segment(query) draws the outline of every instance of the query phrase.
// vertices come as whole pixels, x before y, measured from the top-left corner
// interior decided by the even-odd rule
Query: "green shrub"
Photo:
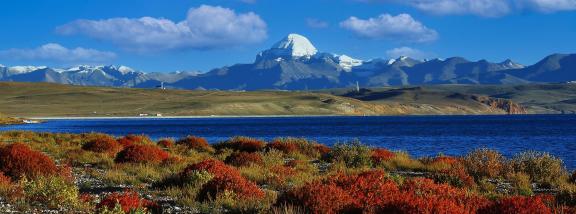
[[[498,177],[502,175],[506,168],[506,160],[502,155],[502,154],[494,150],[484,148],[480,149],[477,149],[469,153],[463,158],[463,162],[469,174],[474,177],[478,181],[484,178],[494,178]]]
[[[530,176],[526,175],[527,174],[520,172],[516,172],[518,173],[513,173],[508,176],[508,180],[510,181],[513,186],[515,190],[514,194],[529,196],[533,194],[532,190],[532,186],[530,180]]]
[[[38,177],[32,180],[29,180],[25,178],[21,179],[20,184],[24,192],[26,201],[33,204],[40,204],[48,206],[50,208],[64,208],[77,207],[79,204],[79,191],[77,186],[73,183],[68,182],[66,179],[58,176],[48,176],[44,177]]]
[[[367,167],[371,166],[372,161],[371,157],[372,153],[370,148],[367,146],[362,144],[358,141],[351,142],[353,143],[336,144],[328,155],[328,160],[331,162],[340,162],[344,163],[347,167],[358,168],[363,167]]]
[[[555,157],[547,153],[544,153],[532,151],[523,152],[515,156],[514,157],[511,162],[513,167],[516,172],[520,172],[524,173],[530,177],[531,181],[548,186],[556,186],[560,184],[564,179],[567,175],[566,170],[563,163],[561,159]]]

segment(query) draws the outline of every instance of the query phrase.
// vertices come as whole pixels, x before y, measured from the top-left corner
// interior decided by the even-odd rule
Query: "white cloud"
[[[413,1],[406,1],[413,6],[423,11],[434,14],[443,15],[450,15],[471,14],[488,17],[496,17],[504,15],[510,12],[511,9],[510,6],[506,0],[415,0]]]
[[[65,47],[59,44],[53,43],[49,43],[33,49],[16,49],[16,48],[4,50],[0,50],[0,58],[4,59],[21,60],[44,60],[62,62],[107,62],[115,58],[116,54],[112,52],[100,51],[98,50],[79,47],[71,49]]]
[[[313,28],[325,28],[329,26],[329,24],[328,22],[313,18],[309,18],[305,20],[308,27]]]
[[[267,38],[267,24],[256,14],[251,12],[239,14],[232,10],[227,8],[203,5],[197,8],[191,8],[188,12],[186,20],[177,23],[167,19],[161,18],[144,17],[136,19],[128,18],[114,18],[102,20],[78,20],[64,25],[57,28],[57,32],[66,35],[74,35],[78,34],[104,41],[109,41],[127,50],[139,52],[146,52],[189,49],[209,49],[233,47],[261,42]]]
[[[351,17],[340,23],[340,26],[345,29],[349,30],[361,37],[373,39],[389,39],[410,42],[427,42],[436,40],[438,38],[438,34],[436,31],[425,26],[420,22],[414,19],[408,14],[400,14],[396,16],[393,16],[389,14],[383,14],[377,17],[366,19],[362,19],[355,17]]]
[[[499,17],[507,15],[516,11],[522,11],[526,10],[550,13],[560,11],[576,10],[576,0],[355,0],[362,2],[377,2],[394,3],[408,5],[428,13],[438,15],[459,15],[470,14],[485,17]]]
[[[576,0],[517,0],[515,1],[518,6],[519,7],[524,8],[528,8],[539,11],[547,13],[550,13],[559,11],[563,11],[576,10]]]
[[[395,59],[400,57],[403,56],[409,57],[415,59],[423,59],[432,58],[436,55],[435,54],[426,52],[408,47],[399,47],[401,48],[396,48],[386,51],[386,54],[388,58],[390,58]]]

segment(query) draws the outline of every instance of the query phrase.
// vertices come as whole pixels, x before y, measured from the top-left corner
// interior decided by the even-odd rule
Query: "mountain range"
[[[411,85],[458,84],[511,84],[572,82],[576,80],[576,54],[552,54],[533,65],[527,66],[508,60],[497,63],[484,60],[470,61],[461,57],[455,57],[444,59],[419,60],[406,57],[400,57],[396,59],[383,59],[361,60],[345,55],[319,52],[308,39],[298,34],[289,34],[270,48],[258,53],[254,62],[247,64],[240,64],[214,69],[205,73],[190,71],[166,73],[148,73],[137,71],[126,66],[79,66],[63,69],[46,67],[24,66],[7,67],[0,65],[0,81],[27,82],[46,82],[77,85],[123,87],[152,88],[162,85],[169,88],[186,89],[251,90],[269,89],[286,90],[298,90],[354,87],[358,84],[362,87],[371,87]]]

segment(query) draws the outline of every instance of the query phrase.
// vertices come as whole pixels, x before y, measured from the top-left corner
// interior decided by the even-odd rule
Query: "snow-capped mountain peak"
[[[310,41],[305,37],[301,35],[297,34],[290,34],[283,39],[272,46],[272,49],[286,49],[290,51],[291,56],[295,57],[314,56],[318,51]]]
[[[297,34],[290,34],[278,42],[274,44],[271,48],[262,52],[257,55],[257,61],[265,59],[266,60],[275,60],[279,62],[282,60],[277,60],[278,58],[285,59],[298,59],[302,58],[309,59],[316,55],[318,51],[310,41],[305,37],[301,35]]]

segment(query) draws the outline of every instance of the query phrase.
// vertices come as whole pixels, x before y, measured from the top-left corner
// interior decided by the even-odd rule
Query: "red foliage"
[[[420,178],[409,180],[401,187],[386,177],[383,171],[373,170],[354,175],[336,174],[323,181],[315,181],[289,192],[286,199],[296,204],[302,204],[314,213],[340,213],[344,212],[365,213],[475,213],[479,209],[489,205],[489,200],[484,198],[444,184],[435,184],[432,180]]]
[[[104,198],[101,202],[96,205],[96,209],[99,210],[105,207],[110,210],[114,208],[118,203],[124,212],[125,213],[129,213],[136,210],[141,209],[145,209],[151,211],[158,210],[159,206],[155,203],[145,199],[141,199],[137,193],[132,191],[127,191],[121,194],[116,192],[109,195]]]
[[[86,143],[82,146],[82,149],[89,151],[100,153],[106,153],[111,155],[115,155],[116,153],[122,149],[122,145],[119,144],[116,140],[111,137],[107,136],[105,136],[90,141]]]
[[[380,149],[375,149],[372,151],[371,158],[374,163],[377,164],[381,163],[385,161],[388,161],[395,157],[395,154],[392,152],[386,149],[384,149],[378,148]]]
[[[237,197],[244,199],[256,199],[263,198],[265,195],[263,191],[255,184],[242,177],[239,171],[234,168],[229,166],[218,160],[208,159],[196,164],[191,165],[187,167],[180,173],[180,177],[184,178],[194,171],[206,171],[214,175],[214,178],[204,185],[200,193],[200,197],[202,200],[213,199],[220,193],[226,191],[230,191],[235,193]]]
[[[170,148],[174,146],[175,142],[171,139],[163,139],[159,141],[158,140],[157,144],[162,147],[166,148]]]
[[[260,140],[255,139],[246,137],[235,137],[219,145],[219,147],[232,149],[236,151],[251,152],[255,152],[262,151],[265,147],[266,146],[264,142]]]
[[[117,154],[116,159],[115,157],[115,162],[120,163],[159,163],[164,161],[169,158],[169,154],[156,145],[149,145],[135,144],[127,147]]]
[[[205,138],[193,136],[188,136],[185,138],[181,139],[176,142],[177,145],[184,145],[188,147],[189,149],[193,149],[199,151],[211,151],[212,149]]]
[[[331,148],[325,145],[321,144],[317,144],[313,146],[315,147],[314,148],[323,156],[328,154],[329,152],[330,154]]]
[[[263,163],[262,156],[258,153],[239,152],[235,152],[226,158],[225,163],[228,164],[238,167],[245,166],[249,166],[252,164],[259,165],[263,165]]]
[[[146,137],[138,135],[128,135],[121,138],[117,139],[117,142],[124,147],[127,147],[136,143],[143,143],[149,140]]]
[[[275,140],[275,141],[266,145],[267,148],[274,149],[281,151],[286,154],[291,154],[299,150],[299,148],[297,144],[293,142],[284,142],[277,140]]]
[[[39,176],[56,174],[58,170],[53,160],[46,155],[40,152],[32,150],[28,145],[21,143],[16,143],[0,148],[0,170],[7,176],[9,176],[13,179],[18,179],[22,176],[34,177]]]
[[[292,200],[295,204],[302,205],[308,209],[313,213],[324,214],[342,213],[349,209],[354,202],[354,199],[345,191],[334,183],[324,183],[321,181],[314,181],[288,193],[289,200]]]
[[[481,213],[496,214],[496,213],[501,214],[546,214],[551,213],[551,209],[546,205],[542,197],[538,196],[531,197],[519,196],[514,196],[501,199],[491,205],[480,211]]]
[[[435,160],[432,160],[432,163],[443,163],[448,165],[452,165],[458,163],[460,163],[460,160],[458,158],[447,156],[440,156],[433,159]]]
[[[270,168],[271,175],[267,177],[267,183],[278,185],[278,186],[285,185],[288,178],[288,177],[293,176],[297,173],[296,170],[290,167],[286,166],[274,166]]]
[[[0,173],[0,186],[3,186],[10,185],[12,181],[11,182],[11,178],[3,174],[5,173],[1,172]]]

